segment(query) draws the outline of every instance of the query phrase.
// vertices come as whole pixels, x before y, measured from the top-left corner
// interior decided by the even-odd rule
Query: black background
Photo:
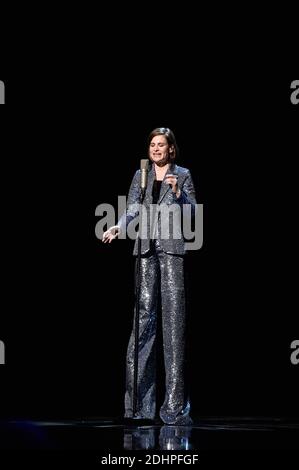
[[[49,51],[29,62],[24,55],[17,61],[9,60],[1,78],[6,84],[6,108],[2,107],[2,185],[2,298],[0,339],[5,342],[7,364],[1,367],[1,416],[50,417],[115,416],[122,415],[125,373],[125,354],[132,323],[133,301],[133,270],[132,241],[120,241],[104,246],[95,236],[95,206],[105,202],[117,206],[117,195],[126,195],[133,175],[146,153],[146,137],[155,126],[168,126],[175,132],[181,153],[178,163],[190,169],[196,186],[198,202],[204,204],[204,243],[202,249],[188,256],[190,325],[189,340],[193,415],[298,416],[298,368],[290,363],[290,343],[297,338],[294,269],[296,265],[296,172],[298,108],[290,103],[290,83],[297,78],[283,55],[272,55],[267,48],[233,50],[229,46],[236,43],[218,41],[212,46],[208,37],[181,41],[181,36],[160,37],[139,43],[139,35],[123,36],[120,31],[115,46],[104,33],[93,43],[76,41],[62,47],[58,55],[50,56]]]

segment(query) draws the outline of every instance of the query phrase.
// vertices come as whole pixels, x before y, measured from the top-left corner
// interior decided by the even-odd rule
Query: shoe
[[[170,426],[191,426],[193,425],[193,421],[191,417],[189,416],[178,416],[174,421],[170,421],[165,418],[162,420],[165,425]]]

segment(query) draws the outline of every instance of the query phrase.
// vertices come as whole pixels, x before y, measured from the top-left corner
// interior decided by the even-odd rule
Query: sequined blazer
[[[182,216],[169,216],[169,237],[161,236],[161,220],[165,221],[165,213],[162,211],[171,207],[170,211],[177,208],[179,213],[184,208],[193,218],[196,208],[196,198],[195,191],[190,171],[186,168],[181,167],[175,164],[170,164],[166,174],[176,174],[178,177],[178,186],[181,191],[179,198],[174,194],[170,186],[163,181],[161,185],[160,193],[157,204],[154,211],[155,217],[150,219],[149,214],[153,207],[152,203],[153,199],[152,194],[155,175],[154,165],[150,165],[146,189],[141,212],[140,199],[141,192],[140,187],[141,170],[137,170],[132,180],[128,195],[126,211],[118,222],[122,234],[129,233],[129,227],[133,225],[137,226],[141,220],[141,227],[138,225],[141,242],[141,254],[146,254],[150,250],[152,238],[158,238],[160,241],[160,245],[164,252],[171,254],[184,255],[186,251],[184,234],[182,228]],[[138,254],[137,237],[136,239],[133,252],[134,256]],[[140,219],[140,212],[143,214]],[[154,237],[152,233],[157,233]],[[150,221],[150,223],[144,223]]]

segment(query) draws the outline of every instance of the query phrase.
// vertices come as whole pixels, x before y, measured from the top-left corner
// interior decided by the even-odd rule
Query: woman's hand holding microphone
[[[177,181],[178,181],[178,176],[174,174],[167,174],[165,177],[165,183],[170,185],[173,192],[174,193],[175,193],[177,198],[179,198],[181,193],[180,189],[179,189]]]

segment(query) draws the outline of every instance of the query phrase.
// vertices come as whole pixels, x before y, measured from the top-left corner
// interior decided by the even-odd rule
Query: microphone
[[[148,173],[149,164],[149,160],[147,159],[141,159],[140,163],[141,177],[140,185],[142,193],[144,193],[146,189],[147,185]]]

